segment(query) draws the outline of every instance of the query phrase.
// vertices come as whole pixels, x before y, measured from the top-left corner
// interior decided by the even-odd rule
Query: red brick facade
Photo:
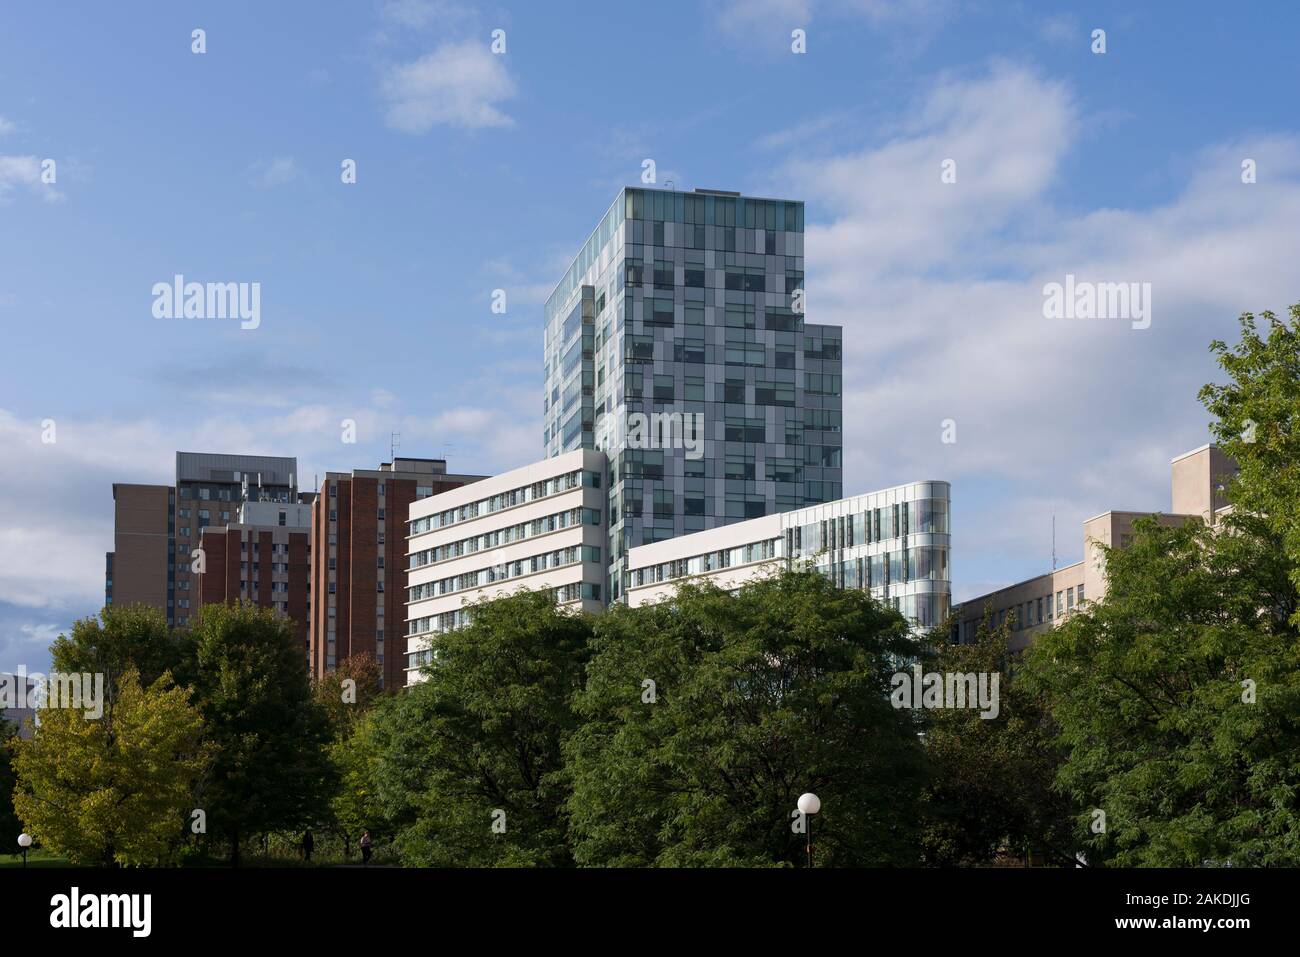
[[[309,649],[309,623],[310,551],[308,530],[235,525],[227,527],[205,527],[201,533],[200,544],[204,551],[205,571],[196,576],[196,589],[202,604],[235,602],[243,596],[261,607],[276,608],[289,618],[305,652]],[[272,582],[283,582],[287,590],[275,591]],[[272,565],[287,567],[286,571],[274,572]]]
[[[406,530],[410,505],[421,488],[437,495],[481,478],[434,473],[414,475],[382,469],[348,474],[329,473],[322,484],[312,512],[312,610],[310,656],[312,675],[319,676],[353,655],[369,655],[379,662],[384,688],[399,688],[405,686],[405,653]]]

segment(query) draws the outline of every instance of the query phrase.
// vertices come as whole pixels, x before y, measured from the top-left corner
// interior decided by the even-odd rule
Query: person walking
[[[360,841],[360,846],[362,857],[363,865],[368,865],[372,852],[372,840],[368,830],[363,832]]]
[[[314,838],[309,828],[304,834],[302,841],[302,851],[304,860],[307,864],[311,862],[311,856],[314,849]]]

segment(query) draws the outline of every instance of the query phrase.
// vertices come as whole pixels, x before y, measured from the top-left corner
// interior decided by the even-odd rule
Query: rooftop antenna
[[[1056,533],[1055,516],[1053,513],[1052,520],[1052,572],[1056,570],[1057,563],[1056,548]]]
[[[390,462],[396,462],[396,452],[400,445],[400,432],[392,432],[390,435]]]
[[[675,191],[675,184],[673,180],[665,180],[665,186],[667,189]]]

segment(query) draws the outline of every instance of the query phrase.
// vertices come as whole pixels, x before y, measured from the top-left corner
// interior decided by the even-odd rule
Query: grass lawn
[[[27,866],[33,868],[58,868],[71,866],[65,858],[56,855],[42,848],[28,850],[27,858]],[[19,854],[0,854],[0,869],[7,868],[23,868],[23,856]]]

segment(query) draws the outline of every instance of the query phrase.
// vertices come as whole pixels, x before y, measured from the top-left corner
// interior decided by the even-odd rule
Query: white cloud
[[[380,6],[379,14],[382,21],[406,28],[421,29],[435,25],[445,26],[449,23],[460,22],[471,16],[472,10],[464,5],[446,0],[385,0]]]
[[[267,160],[258,160],[251,164],[249,168],[255,185],[264,188],[270,188],[291,182],[297,178],[300,172],[295,160],[291,157],[280,157]]]
[[[500,56],[494,55],[485,41],[469,40],[445,44],[414,62],[389,67],[381,85],[387,102],[386,121],[390,127],[404,132],[422,134],[439,125],[473,128],[511,126],[514,121],[499,108],[500,102],[513,97],[517,89]]]
[[[815,20],[824,19],[830,23],[865,20],[872,28],[903,28],[911,34],[911,41],[922,40],[949,19],[955,5],[953,0],[724,0],[716,5],[718,24],[724,33],[742,36],[748,40],[766,38],[768,48],[789,50],[790,32],[796,28],[809,30],[810,49],[815,49],[816,37],[810,26]]]
[[[6,135],[13,132],[16,128],[15,124],[11,121],[0,115],[0,135]]]
[[[1079,522],[1108,508],[1169,509],[1169,458],[1206,441],[1207,416],[1195,398],[1199,385],[1219,377],[1206,348],[1212,338],[1236,339],[1236,314],[1269,308],[1280,311],[1297,298],[1294,265],[1300,258],[1300,140],[1279,136],[1205,147],[1178,195],[1156,207],[1082,209],[1065,172],[1082,118],[1069,89],[1027,70],[997,64],[975,79],[938,81],[895,137],[867,149],[822,160],[794,159],[784,191],[811,201],[806,240],[809,319],[845,326],[845,493],[923,478],[949,478],[965,512],[954,548],[960,574],[988,577],[984,563],[1047,555],[1051,515],[1056,513],[1062,555],[1081,553]],[[1043,283],[1063,280],[1066,272],[1100,281],[1151,282],[1154,314],[1151,329],[1137,330],[1121,320],[1047,320],[1042,314]],[[1240,163],[1249,156],[1266,172],[1254,186],[1240,183]],[[941,444],[941,421],[956,419],[958,443]],[[957,183],[943,184],[940,163],[956,159]],[[1072,206],[1063,212],[1054,201],[1058,191]]]
[[[13,191],[22,188],[41,196],[48,202],[57,202],[63,198],[63,194],[57,191],[52,184],[42,183],[41,157],[29,155],[0,155],[0,203],[6,202]]]

